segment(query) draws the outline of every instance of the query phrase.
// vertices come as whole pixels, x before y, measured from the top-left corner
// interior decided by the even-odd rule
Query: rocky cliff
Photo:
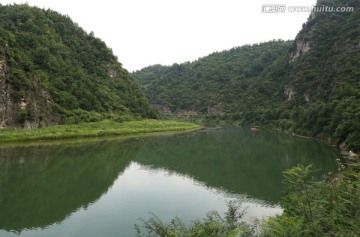
[[[25,90],[20,92],[13,88],[13,86],[9,84],[9,72],[10,68],[8,67],[5,53],[3,51],[0,56],[0,128],[4,128],[9,126],[16,127],[22,127],[26,129],[47,126],[54,123],[58,123],[60,121],[58,114],[54,113],[53,108],[54,103],[48,90],[41,87],[39,79],[35,78],[28,79],[33,84],[32,90]],[[18,100],[12,95],[20,93],[20,96]]]

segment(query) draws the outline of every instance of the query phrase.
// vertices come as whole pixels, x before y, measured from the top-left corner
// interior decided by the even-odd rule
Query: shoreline
[[[189,132],[201,129],[203,126],[192,123],[160,120],[153,120],[147,119],[145,120],[122,122],[105,121],[70,125],[55,125],[43,128],[39,128],[31,130],[0,130],[0,147],[22,145],[36,144],[72,142],[77,141],[102,140],[124,138],[141,137],[155,135],[162,135]]]
[[[328,141],[330,140],[326,140],[315,137],[302,135],[297,134],[293,132],[294,133],[288,133],[290,132],[286,131],[279,129],[274,129],[288,134],[294,137],[302,138],[305,139],[309,139],[326,144],[330,146],[335,147],[338,149],[339,149],[339,154],[344,158],[350,160],[359,162],[360,160],[360,154],[352,152],[352,150],[349,150],[342,146],[337,145],[334,143]]]

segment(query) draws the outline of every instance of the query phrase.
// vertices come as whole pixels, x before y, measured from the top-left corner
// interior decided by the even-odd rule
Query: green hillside
[[[214,53],[190,63],[176,64],[169,66],[154,65],[133,73],[133,76],[139,81],[142,88],[148,96],[152,104],[165,106],[175,113],[184,110],[190,110],[195,111],[199,114],[231,115],[236,116],[242,111],[254,111],[254,103],[250,104],[246,103],[250,98],[253,102],[262,99],[265,103],[267,100],[267,95],[273,95],[277,93],[277,85],[281,78],[265,75],[266,69],[271,68],[279,64],[282,65],[287,61],[288,50],[292,42],[276,41],[259,44],[237,47],[230,50]],[[273,72],[282,76],[287,71],[281,67],[282,72]]]
[[[68,17],[51,10],[45,10],[26,5],[14,5],[0,6],[0,127],[19,126],[30,128],[62,123],[76,123],[82,121],[95,121],[105,118],[109,118],[121,120],[133,117],[147,117],[152,116],[148,102],[141,91],[138,85],[118,61],[106,44],[91,33],[86,32]]]
[[[276,41],[239,47],[224,51],[215,53],[195,61],[169,66],[154,65],[133,73],[148,97],[152,105],[160,110],[163,115],[178,116],[201,116],[213,119],[236,121],[245,124],[253,124],[268,125],[299,134],[316,137],[356,150],[360,150],[360,86],[359,82],[360,72],[360,13],[359,2],[354,0],[320,0],[317,5],[338,6],[350,6],[354,8],[354,12],[313,12],[293,42]]]
[[[352,0],[320,0],[317,5],[340,6],[347,6],[354,7],[355,11],[351,13],[333,13],[319,12],[312,15],[297,36],[291,51],[290,60],[292,68],[287,86],[288,92],[293,94],[292,98],[287,97],[285,104],[288,112],[288,117],[282,116],[286,121],[283,128],[297,130],[311,136],[317,136],[323,138],[330,138],[338,144],[346,145],[351,149],[360,150],[360,30],[359,26],[360,20],[360,2]],[[310,49],[306,52],[301,52],[307,44]],[[300,57],[293,58],[297,51]]]

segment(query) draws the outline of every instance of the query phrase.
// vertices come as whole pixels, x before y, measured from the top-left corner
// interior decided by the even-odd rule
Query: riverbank
[[[243,121],[236,121],[218,120],[217,122],[220,124],[229,124],[239,126],[243,126],[256,127],[260,130],[264,128],[289,134],[295,137],[307,139],[310,139],[327,144],[330,146],[338,147],[342,152],[350,152],[350,150],[355,150],[359,151],[360,147],[354,147],[344,142],[341,144],[337,143],[335,138],[328,135],[324,133],[320,133],[316,135],[312,135],[310,130],[306,130],[301,128],[297,128],[297,129],[281,126],[279,121],[275,121],[264,124],[262,123],[256,123],[256,125],[250,124]],[[196,119],[192,121],[199,123]],[[207,124],[206,120],[205,122],[199,124]],[[210,121],[210,125],[213,121]]]
[[[201,128],[201,126],[193,123],[164,120],[149,120],[130,121],[124,122],[117,122],[106,120],[99,122],[84,123],[69,125],[58,125],[28,130],[24,130],[6,129],[0,130],[0,143],[22,142],[35,141],[41,141],[84,138],[112,136],[125,136],[141,134],[146,134],[164,132],[175,132],[196,130]]]

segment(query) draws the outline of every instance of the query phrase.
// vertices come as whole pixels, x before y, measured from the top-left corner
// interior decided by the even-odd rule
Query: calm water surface
[[[154,213],[165,221],[177,216],[188,222],[195,219],[204,217],[207,212],[215,209],[221,213],[226,212],[226,201],[237,200],[242,202],[242,207],[247,209],[246,221],[280,213],[279,201],[281,196],[281,188],[282,171],[296,164],[312,164],[321,169],[317,176],[336,169],[335,159],[339,156],[337,149],[312,140],[293,137],[286,134],[269,131],[251,132],[249,128],[222,127],[215,129],[206,129],[199,132],[177,135],[121,140],[93,141],[70,144],[54,145],[44,145],[10,148],[0,148],[0,236],[80,236],[135,236],[134,224],[139,222],[139,218],[147,219]]]

